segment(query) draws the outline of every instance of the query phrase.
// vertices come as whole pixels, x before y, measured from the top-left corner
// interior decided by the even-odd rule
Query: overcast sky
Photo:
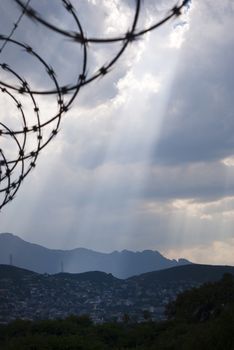
[[[41,153],[35,170],[26,178],[13,202],[4,207],[0,215],[0,232],[13,232],[26,240],[54,248],[67,249],[77,247],[84,247],[105,252],[125,249],[134,250],[155,249],[172,258],[184,257],[196,262],[234,265],[234,113],[233,109],[234,93],[234,37],[233,33],[234,5],[233,1],[206,0],[202,1],[193,0],[184,15],[130,45],[124,55],[108,75],[83,88],[68,114],[63,118],[59,134]],[[29,42],[55,69],[61,83],[67,83],[75,77],[81,66],[81,51],[78,45],[56,34],[50,35],[44,28],[24,18],[15,36],[25,42]],[[110,35],[127,30],[131,20],[134,1],[118,0],[87,1],[82,2],[81,20],[87,35],[103,34]],[[10,60],[35,86],[45,83],[35,63],[22,54],[19,49],[8,47],[4,52],[4,61]],[[90,45],[89,74],[107,62],[118,49],[119,45]],[[56,1],[43,1],[40,9],[48,19],[73,30],[71,19]],[[148,1],[144,5],[139,27],[165,14],[173,1]],[[13,2],[2,0],[0,9],[4,16],[0,29],[6,35],[19,13]],[[40,99],[46,118],[53,106],[52,97]]]

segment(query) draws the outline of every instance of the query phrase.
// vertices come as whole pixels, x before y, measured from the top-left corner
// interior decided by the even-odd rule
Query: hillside
[[[124,314],[128,314],[130,319],[142,321],[145,309],[150,314],[152,319],[157,320],[164,318],[165,305],[174,299],[179,293],[199,286],[205,282],[211,282],[220,278],[226,273],[234,273],[234,267],[224,266],[196,265],[187,265],[149,273],[123,280],[102,272],[96,271],[77,274],[61,273],[52,275],[36,273],[8,265],[0,265],[0,322],[8,322],[16,318],[38,319],[51,318],[64,318],[72,314],[77,315],[88,314],[96,322],[109,321],[114,319],[121,320]]]
[[[159,271],[155,271],[143,274],[129,278],[129,280],[133,281],[137,281],[139,283],[144,283],[148,285],[154,282],[162,283],[166,283],[172,281],[187,281],[187,282],[191,281],[200,283],[211,282],[220,280],[225,273],[229,273],[234,275],[234,266],[228,266],[196,264],[189,264],[189,265],[173,267],[171,268]]]
[[[19,268],[14,266],[6,265],[2,265],[1,263],[0,268],[0,280],[8,278],[6,279],[19,280],[24,279],[28,277],[32,277],[38,275],[38,274],[32,271],[25,269]]]

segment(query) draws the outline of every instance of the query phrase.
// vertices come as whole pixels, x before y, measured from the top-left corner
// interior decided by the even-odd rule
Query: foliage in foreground
[[[57,320],[29,321],[17,320],[7,325],[0,326],[0,350],[7,350],[110,350],[125,350],[129,349],[148,350],[198,350],[230,350],[234,349],[234,277],[226,274],[220,282],[206,284],[199,288],[188,291],[178,296],[176,300],[168,305],[167,310],[169,320],[163,323],[147,322],[139,324],[119,323],[107,323],[95,326],[87,316],[78,317],[72,316],[64,320]]]

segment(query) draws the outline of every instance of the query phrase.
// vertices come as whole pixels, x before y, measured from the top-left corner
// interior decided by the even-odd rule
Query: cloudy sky
[[[233,33],[234,1],[193,0],[183,15],[130,45],[125,53],[108,75],[83,88],[68,114],[64,115],[58,136],[40,153],[36,169],[26,178],[13,202],[4,207],[0,215],[0,232],[13,232],[26,240],[54,248],[84,247],[105,252],[126,249],[134,250],[155,249],[172,258],[184,257],[196,262],[219,264],[234,264],[234,115],[233,107],[234,93],[234,37]],[[61,83],[69,83],[80,69],[82,53],[79,46],[57,34],[51,34],[39,25],[24,18],[15,35],[19,40],[30,43],[54,67]],[[112,35],[128,30],[135,2],[128,0],[89,0],[82,2],[81,20],[87,35]],[[16,48],[8,47],[4,52],[4,60],[9,60],[36,86],[45,83],[38,67]],[[118,44],[112,45],[89,45],[88,74],[107,63],[119,48]],[[144,26],[163,16],[174,2],[148,0],[143,3],[142,14],[138,27]],[[43,0],[39,9],[52,22],[73,30],[73,21],[56,2]],[[13,2],[3,0],[0,6],[4,8],[4,18],[0,29],[3,34],[7,34],[19,12]],[[52,97],[39,98],[46,118],[53,106]],[[7,118],[6,113],[3,107],[3,118]]]

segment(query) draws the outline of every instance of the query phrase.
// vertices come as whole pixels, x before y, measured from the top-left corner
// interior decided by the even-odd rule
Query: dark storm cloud
[[[153,153],[156,162],[179,164],[184,162],[215,161],[233,154],[234,150],[234,114],[232,106],[234,95],[234,87],[233,83],[234,67],[232,63],[234,59],[234,38],[231,33],[232,29],[233,8],[229,1],[229,4],[207,8],[207,5],[202,5],[199,13],[201,23],[198,27],[198,20],[195,15],[190,22],[190,30],[187,34],[187,38],[181,51],[181,59],[179,64],[166,111],[159,140]],[[229,12],[222,17],[224,8]],[[207,22],[207,15],[210,11],[212,14]]]

